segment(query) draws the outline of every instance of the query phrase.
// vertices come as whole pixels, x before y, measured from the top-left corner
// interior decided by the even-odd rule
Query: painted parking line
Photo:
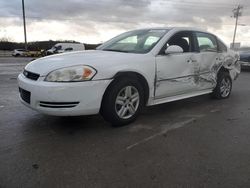
[[[188,119],[184,121],[178,122],[171,125],[170,124],[162,125],[162,130],[159,132],[150,136],[139,141],[133,144],[126,147],[127,150],[130,150],[135,147],[145,143],[159,136],[161,136],[167,134],[167,132],[183,127],[188,124],[195,121],[198,118],[191,118],[189,119]],[[202,117],[204,116],[199,116]]]

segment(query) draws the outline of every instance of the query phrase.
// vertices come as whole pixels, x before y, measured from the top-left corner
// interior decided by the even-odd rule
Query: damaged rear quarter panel
[[[231,50],[226,51],[228,52],[221,53],[207,54],[201,55],[199,60],[200,62],[198,74],[195,74],[195,79],[194,79],[198,89],[200,90],[202,89],[213,88],[216,86],[217,82],[217,76],[222,67],[228,70],[231,78],[232,80],[236,80],[240,73],[241,69],[241,67],[239,61],[239,55],[238,53]]]
[[[241,67],[239,59],[240,58],[239,53],[231,50],[228,50],[227,54],[223,63],[222,66],[229,71],[231,79],[234,80],[236,80],[239,75],[241,71]]]

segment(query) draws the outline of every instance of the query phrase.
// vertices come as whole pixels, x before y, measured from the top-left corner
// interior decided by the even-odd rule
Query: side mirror
[[[175,45],[172,45],[166,48],[168,49],[165,50],[165,54],[170,54],[183,53],[183,49],[179,46]]]

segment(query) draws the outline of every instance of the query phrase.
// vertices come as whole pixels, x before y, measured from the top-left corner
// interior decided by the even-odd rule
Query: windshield
[[[139,30],[127,32],[116,37],[110,40],[97,48],[99,50],[109,51],[113,51],[129,53],[146,53],[150,51],[159,41],[168,31],[167,29],[148,29],[146,30]]]
[[[53,48],[56,50],[61,50],[62,48],[62,46],[60,45],[55,45]]]

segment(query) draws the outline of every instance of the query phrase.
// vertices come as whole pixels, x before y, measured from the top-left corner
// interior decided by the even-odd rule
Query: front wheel
[[[104,96],[102,105],[101,114],[103,115],[104,119],[112,123],[113,126],[120,126],[128,124],[132,122],[136,119],[140,112],[144,104],[144,99],[143,88],[137,79],[129,79],[125,78],[120,80],[115,80],[108,89]]]
[[[232,87],[232,80],[229,74],[230,73],[224,72],[220,72],[218,75],[216,88],[215,88],[213,92],[213,96],[218,99],[225,99],[229,97],[231,93]]]

